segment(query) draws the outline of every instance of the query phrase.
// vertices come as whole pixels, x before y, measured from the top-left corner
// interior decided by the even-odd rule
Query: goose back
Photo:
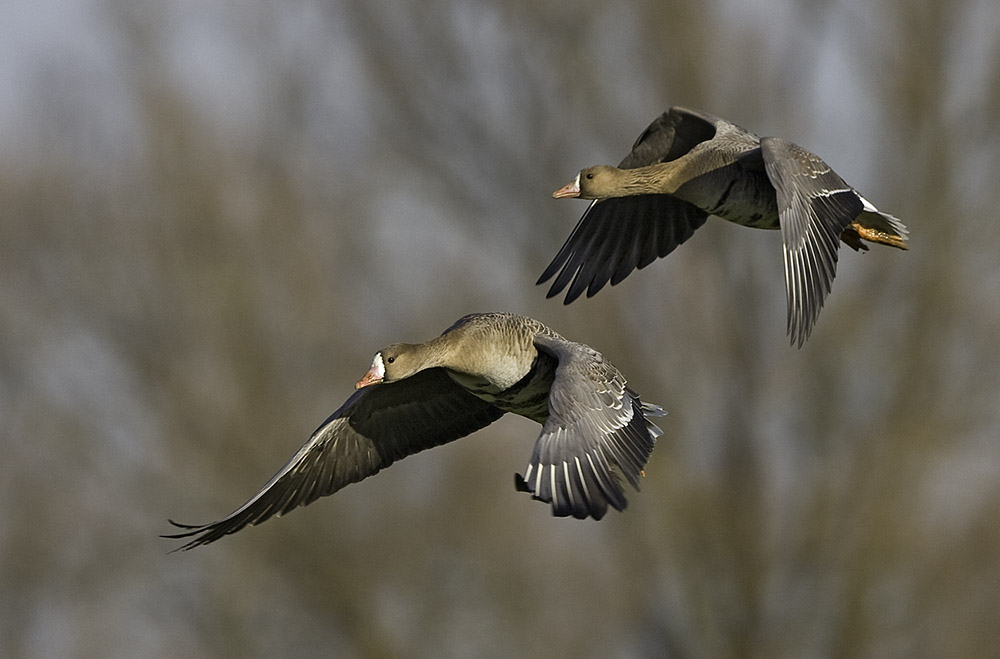
[[[521,415],[541,423],[548,418],[548,397],[555,375],[556,359],[537,350],[534,344],[535,337],[542,335],[564,340],[561,336],[543,324],[531,318],[505,313],[470,314],[462,318],[442,334],[440,340],[450,342],[456,347],[448,352],[452,357],[443,365],[452,380],[471,393],[505,411]]]

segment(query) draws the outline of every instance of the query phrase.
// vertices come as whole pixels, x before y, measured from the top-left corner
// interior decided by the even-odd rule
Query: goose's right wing
[[[256,525],[275,515],[281,515],[374,474],[398,460],[417,452],[455,440],[488,425],[504,414],[502,410],[474,396],[453,382],[441,368],[431,368],[397,382],[372,385],[358,390],[320,426],[287,464],[245,504],[221,520],[203,525],[172,524],[186,530],[163,537],[174,538],[195,537],[179,549],[187,549],[212,542],[250,525]]]
[[[636,269],[641,269],[655,260],[666,256],[687,239],[706,221],[708,214],[691,204],[667,195],[641,195],[608,199],[592,202],[567,240],[536,283],[541,284],[556,276],[546,296],[552,298],[569,286],[564,303],[569,304],[586,291],[588,297],[595,295],[609,282],[614,286]],[[628,155],[619,163],[621,169],[631,169],[673,160],[688,152],[697,144],[714,137],[719,120],[711,115],[674,106],[655,119],[639,136]]]

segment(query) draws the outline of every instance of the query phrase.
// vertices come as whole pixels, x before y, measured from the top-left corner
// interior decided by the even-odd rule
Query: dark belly
[[[554,378],[557,363],[554,358],[544,353],[539,353],[527,374],[515,384],[500,392],[485,383],[479,386],[462,383],[469,391],[479,398],[487,401],[504,411],[520,415],[543,424],[548,419],[548,397]]]
[[[773,187],[763,171],[742,170],[736,175],[725,169],[696,178],[677,189],[675,196],[691,203],[708,213],[743,226],[765,229],[776,229],[780,228],[776,195]]]

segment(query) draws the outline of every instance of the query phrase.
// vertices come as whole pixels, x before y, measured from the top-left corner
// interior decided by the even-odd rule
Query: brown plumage
[[[525,473],[516,477],[517,488],[551,504],[554,515],[601,519],[609,506],[621,511],[627,506],[620,475],[635,487],[660,431],[647,417],[663,415],[661,407],[642,402],[618,370],[590,346],[568,341],[535,319],[506,313],[465,315],[438,337],[422,344],[393,344],[377,352],[368,373],[357,383],[357,391],[313,433],[290,461],[251,499],[222,520],[202,525],[173,524],[186,530],[163,537],[192,539],[180,549],[203,545],[311,502],[365,478],[411,454],[461,438],[489,424],[509,411],[543,424]]]
[[[782,230],[789,332],[792,343],[800,347],[809,335],[832,284],[836,271],[840,239],[856,250],[868,250],[861,240],[907,249],[907,228],[897,219],[878,210],[816,156],[794,144],[775,137],[761,138],[727,121],[699,111],[673,107],[658,118],[643,132],[619,167],[599,166],[582,169],[574,181],[553,193],[556,198],[576,197],[594,200],[562,248],[539,279],[539,285],[555,276],[547,297],[555,296],[568,286],[566,305],[585,291],[591,297],[608,283],[617,284],[633,271],[669,254],[712,215],[749,227]]]

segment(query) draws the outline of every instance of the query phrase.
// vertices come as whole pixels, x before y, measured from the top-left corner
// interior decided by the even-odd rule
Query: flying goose
[[[588,297],[597,293],[609,280],[614,286],[636,269],[641,269],[688,239],[712,214],[748,227],[782,230],[788,315],[787,330],[792,344],[800,347],[809,335],[835,277],[840,239],[855,250],[867,250],[861,239],[907,250],[907,228],[896,218],[878,210],[813,153],[777,137],[760,138],[734,124],[704,112],[673,106],[645,129],[619,167],[597,166],[583,169],[572,182],[552,193],[555,198],[575,197],[594,200],[537,283],[543,283],[556,276],[546,297],[554,297],[569,285],[564,304],[569,304],[586,289]]]
[[[659,406],[642,402],[619,371],[590,346],[568,341],[540,322],[524,316],[505,313],[486,313],[463,316],[438,337],[422,344],[395,343],[377,352],[367,373],[356,385],[356,392],[314,432],[293,458],[248,501],[222,520],[202,525],[172,524],[185,530],[163,537],[193,539],[178,549],[193,548],[288,512],[363,479],[409,455],[461,438],[486,426],[508,412],[522,415],[543,425],[524,475],[515,475],[515,486],[550,504],[554,515],[601,519],[609,506],[621,511],[628,505],[619,476],[635,487],[661,430],[647,418],[665,414]]]

